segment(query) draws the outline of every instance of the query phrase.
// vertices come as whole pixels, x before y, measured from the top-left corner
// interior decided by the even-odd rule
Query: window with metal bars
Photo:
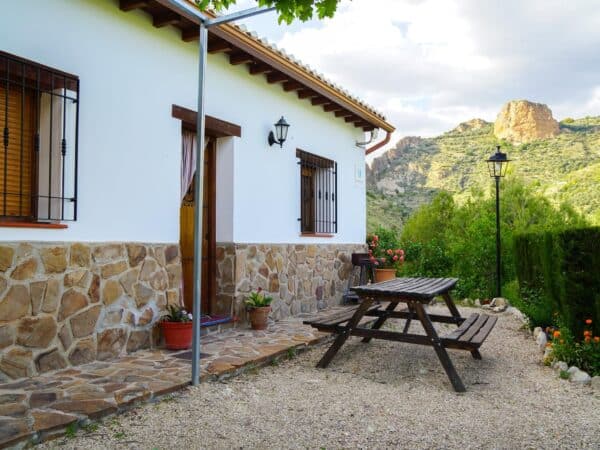
[[[297,150],[296,155],[299,160],[301,185],[300,186],[301,203],[299,220],[302,233],[329,234],[337,233],[337,162],[301,150]]]
[[[78,77],[0,51],[0,127],[2,131],[2,139],[0,143],[0,221],[61,221],[76,220],[77,160],[79,85]]]

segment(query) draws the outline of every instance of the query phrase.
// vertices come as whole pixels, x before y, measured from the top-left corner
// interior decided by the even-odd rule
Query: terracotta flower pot
[[[380,282],[392,280],[392,279],[396,278],[396,269],[375,269],[375,282]]]
[[[268,320],[269,313],[271,312],[271,306],[264,307],[251,308],[249,311],[249,317],[252,329],[255,330],[264,330],[267,328]]]
[[[164,321],[159,323],[165,338],[166,348],[172,350],[176,350],[189,349],[191,346],[193,333],[192,322],[170,322]]]

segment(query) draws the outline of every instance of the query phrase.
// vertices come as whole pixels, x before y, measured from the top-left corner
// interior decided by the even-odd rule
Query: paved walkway
[[[68,427],[125,410],[136,403],[151,400],[187,386],[191,377],[190,351],[146,350],[112,361],[91,363],[14,382],[0,384],[0,448],[30,442],[39,442],[63,434]],[[302,324],[300,318],[280,321],[271,325],[267,331],[254,331],[247,329],[234,329],[218,334],[205,336],[202,341],[201,378],[205,380],[229,376],[253,366],[263,365],[290,352],[323,342],[329,336]],[[339,311],[339,307],[319,314],[326,315]]]

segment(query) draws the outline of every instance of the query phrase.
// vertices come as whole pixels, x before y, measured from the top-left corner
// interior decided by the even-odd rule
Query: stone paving
[[[160,349],[139,351],[131,355],[110,361],[94,362],[0,385],[0,448],[38,442],[62,435],[69,426],[77,426],[104,416],[122,411],[139,402],[152,400],[188,386],[191,376],[191,362],[181,356],[188,351],[172,352]],[[272,323],[267,331],[253,331],[249,329],[232,329],[219,334],[211,334],[203,337],[202,352],[207,355],[201,359],[201,380],[210,380],[233,375],[251,366],[260,366],[288,353],[292,349],[298,350],[325,341],[330,336],[302,324],[302,320],[315,315],[308,314],[301,317],[288,319]],[[341,307],[334,307],[318,315],[327,315],[339,311]]]

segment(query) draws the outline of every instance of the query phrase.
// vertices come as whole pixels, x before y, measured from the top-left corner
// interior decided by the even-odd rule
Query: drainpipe
[[[386,135],[386,136],[382,141],[367,149],[365,155],[368,155],[381,148],[390,142],[392,134],[392,132],[388,131],[387,130]]]

